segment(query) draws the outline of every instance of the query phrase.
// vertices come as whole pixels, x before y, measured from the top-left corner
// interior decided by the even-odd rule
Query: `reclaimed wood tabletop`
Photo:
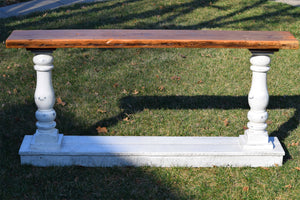
[[[154,30],[114,29],[71,29],[67,30],[17,30],[13,31],[6,41],[6,48],[48,49],[53,48],[231,48],[262,49],[298,49],[299,47],[298,41],[290,32],[282,31],[230,31],[208,30]]]

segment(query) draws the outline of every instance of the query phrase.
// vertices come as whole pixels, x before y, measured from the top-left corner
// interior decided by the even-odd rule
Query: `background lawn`
[[[271,69],[268,74],[268,83],[270,97],[268,127],[269,135],[278,137],[285,149],[284,165],[280,167],[266,168],[173,168],[127,167],[103,168],[57,167],[42,168],[20,165],[18,151],[24,135],[35,133],[35,120],[34,115],[36,108],[33,98],[35,87],[35,71],[33,70],[32,53],[22,49],[5,49],[5,40],[14,29],[85,29],[110,28],[143,29],[204,29],[227,30],[274,30],[289,31],[300,39],[300,7],[294,7],[265,0],[213,0],[209,1],[201,0],[114,0],[105,2],[72,6],[18,18],[0,19],[0,194],[0,199],[297,199],[300,195],[299,117],[300,99],[300,50],[283,50],[272,56]],[[250,88],[251,76],[249,59],[251,55],[248,50],[232,49],[58,49],[54,53],[53,83],[56,95],[66,104],[55,104],[57,115],[57,128],[66,135],[148,135],[181,136],[237,136],[243,134],[247,121],[246,115],[248,111],[247,96]],[[96,127],[107,127],[108,133],[98,133]]]

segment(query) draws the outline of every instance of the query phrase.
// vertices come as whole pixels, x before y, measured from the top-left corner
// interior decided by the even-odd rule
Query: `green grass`
[[[297,199],[300,195],[300,171],[295,167],[300,167],[299,146],[294,144],[300,141],[299,116],[300,95],[299,84],[300,66],[300,50],[282,50],[272,56],[271,69],[268,74],[268,83],[270,98],[268,128],[270,136],[278,136],[286,152],[283,167],[263,168],[157,168],[143,167],[103,168],[57,167],[42,168],[20,165],[18,150],[24,135],[34,133],[35,127],[34,113],[36,109],[33,98],[35,87],[35,73],[33,69],[32,54],[22,49],[6,49],[4,42],[13,29],[69,29],[82,28],[188,29],[253,30],[276,30],[289,31],[300,39],[300,8],[264,0],[234,0],[226,1],[172,0],[166,1],[150,0],[122,0],[72,6],[18,18],[0,19],[0,71],[0,199]],[[66,135],[97,135],[96,127],[105,126],[108,130],[107,135],[222,136],[237,136],[243,133],[243,128],[248,121],[246,116],[248,111],[247,96],[250,86],[251,75],[249,59],[251,55],[247,50],[233,49],[58,49],[54,53],[53,83],[56,95],[66,102],[66,106],[54,105],[57,112],[57,128]],[[223,125],[225,118],[229,120],[228,126]],[[173,80],[176,75],[181,80]]]

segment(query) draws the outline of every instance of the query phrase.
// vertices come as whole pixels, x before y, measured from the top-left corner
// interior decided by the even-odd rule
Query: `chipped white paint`
[[[258,151],[244,150],[240,144],[238,137],[173,137],[151,136],[65,136],[60,150],[52,152],[33,151],[28,147],[32,136],[25,136],[23,143],[20,149],[21,161],[22,164],[32,164],[38,166],[65,166],[76,165],[90,167],[135,166],[170,167],[198,167],[229,166],[236,167],[247,166],[256,167],[263,166],[268,167],[277,165],[281,167],[284,152],[277,138],[272,138],[274,145],[274,149],[270,150],[267,149]]]
[[[249,68],[253,71],[251,88],[248,97],[248,102],[250,107],[250,111],[248,113],[248,117],[249,121],[247,125],[248,129],[245,131],[245,135],[240,137],[241,143],[245,148],[254,149],[272,149],[273,147],[272,142],[269,141],[268,133],[266,130],[267,126],[266,121],[268,117],[268,114],[266,110],[269,100],[269,96],[267,86],[267,73],[270,69],[269,65],[271,60],[269,56],[272,53],[262,52],[252,52],[252,56],[250,60],[252,66]]]
[[[253,74],[252,79],[252,83],[248,98],[250,109],[248,116],[249,122],[247,125],[249,129],[245,131],[245,134],[238,137],[156,137],[152,136],[148,137],[136,136],[64,136],[57,131],[55,120],[55,112],[53,108],[55,100],[54,92],[51,79],[51,70],[53,69],[51,52],[41,52],[33,58],[35,65],[34,67],[37,72],[37,85],[35,95],[35,99],[38,109],[36,113],[37,123],[37,132],[32,136],[25,136],[19,152],[22,164],[31,164],[37,166],[61,166],[76,165],[92,167],[103,166],[101,167],[120,166],[145,166],[168,167],[178,166],[183,167],[201,167],[224,166],[240,167],[247,166],[256,167],[263,166],[267,167],[271,166],[282,165],[283,157],[285,153],[280,143],[276,137],[269,138],[266,130],[267,126],[266,122],[268,115],[266,108],[268,104],[269,98],[267,87],[267,78],[266,74],[269,69],[270,58],[269,55],[273,52],[254,52],[250,60]]]
[[[54,121],[56,117],[56,113],[53,107],[55,101],[55,97],[54,90],[52,84],[52,69],[54,68],[52,64],[53,58],[50,52],[42,52],[34,56],[33,60],[34,64],[34,68],[37,73],[37,83],[34,98],[38,109],[35,114],[37,120],[36,124],[37,128],[36,132],[31,143],[31,149],[43,149],[46,151],[59,149],[61,144],[62,136],[58,135],[58,131],[56,128],[56,122]]]

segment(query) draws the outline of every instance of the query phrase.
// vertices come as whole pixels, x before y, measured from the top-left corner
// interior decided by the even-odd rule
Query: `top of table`
[[[55,48],[235,48],[258,49],[298,49],[299,47],[298,41],[291,33],[283,31],[230,31],[208,30],[148,30],[118,29],[82,29],[80,30],[71,29],[67,30],[14,30],[6,41],[6,48],[48,49]]]

